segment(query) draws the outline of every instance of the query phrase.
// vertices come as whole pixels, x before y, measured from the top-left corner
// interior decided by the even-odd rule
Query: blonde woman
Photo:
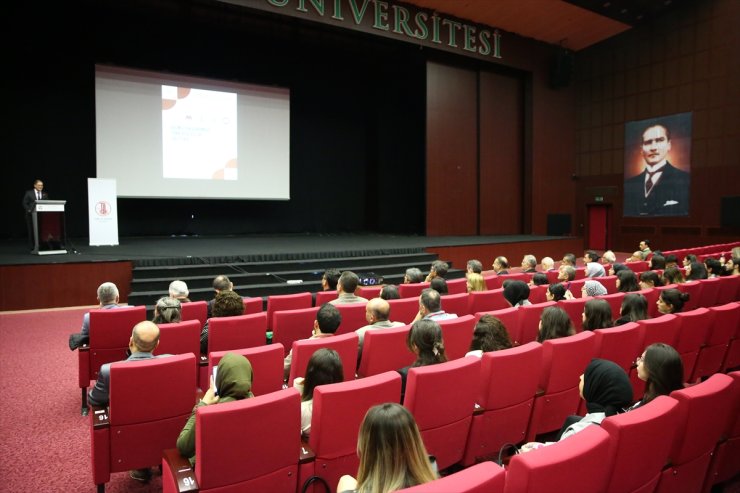
[[[478,291],[484,291],[487,289],[484,278],[481,274],[475,273],[468,273],[466,277],[467,277],[467,292]]]
[[[385,403],[370,408],[366,414],[359,432],[357,448],[359,463],[357,479],[347,475],[342,476],[336,489],[337,493],[387,493],[436,480],[437,476],[431,463],[413,416],[407,409],[397,403]]]

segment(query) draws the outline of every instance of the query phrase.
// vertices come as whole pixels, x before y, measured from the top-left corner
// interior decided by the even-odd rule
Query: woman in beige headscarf
[[[209,405],[240,400],[253,397],[251,390],[253,374],[252,366],[247,358],[241,355],[227,352],[219,362],[216,379],[211,378],[211,386],[200,401],[196,404],[189,419],[182,430],[177,441],[177,447],[179,452],[183,457],[187,457],[194,466],[195,459],[195,433],[196,411],[199,407]]]

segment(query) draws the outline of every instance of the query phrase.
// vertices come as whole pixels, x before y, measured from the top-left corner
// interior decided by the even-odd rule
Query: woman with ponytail
[[[402,377],[401,400],[401,404],[403,402],[408,371],[410,368],[430,365],[447,362],[441,328],[437,322],[429,319],[422,319],[415,322],[409,331],[407,338],[407,346],[416,356],[415,362],[411,365],[398,370]]]

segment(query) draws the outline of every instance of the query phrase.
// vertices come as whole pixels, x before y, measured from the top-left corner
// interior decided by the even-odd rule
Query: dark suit
[[[624,216],[684,216],[689,214],[690,174],[674,167],[667,161],[659,179],[647,197],[645,197],[645,171],[624,181]]]
[[[25,192],[22,203],[24,209],[26,213],[25,215],[27,227],[27,232],[30,246],[32,250],[34,246],[34,241],[32,213],[37,198],[35,189],[33,189]],[[48,194],[42,191],[41,193],[44,200],[48,199]]]

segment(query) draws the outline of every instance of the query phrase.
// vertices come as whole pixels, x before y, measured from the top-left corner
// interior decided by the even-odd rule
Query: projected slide
[[[237,157],[237,93],[204,90],[162,85],[162,122],[163,178],[234,180],[238,180]]]

